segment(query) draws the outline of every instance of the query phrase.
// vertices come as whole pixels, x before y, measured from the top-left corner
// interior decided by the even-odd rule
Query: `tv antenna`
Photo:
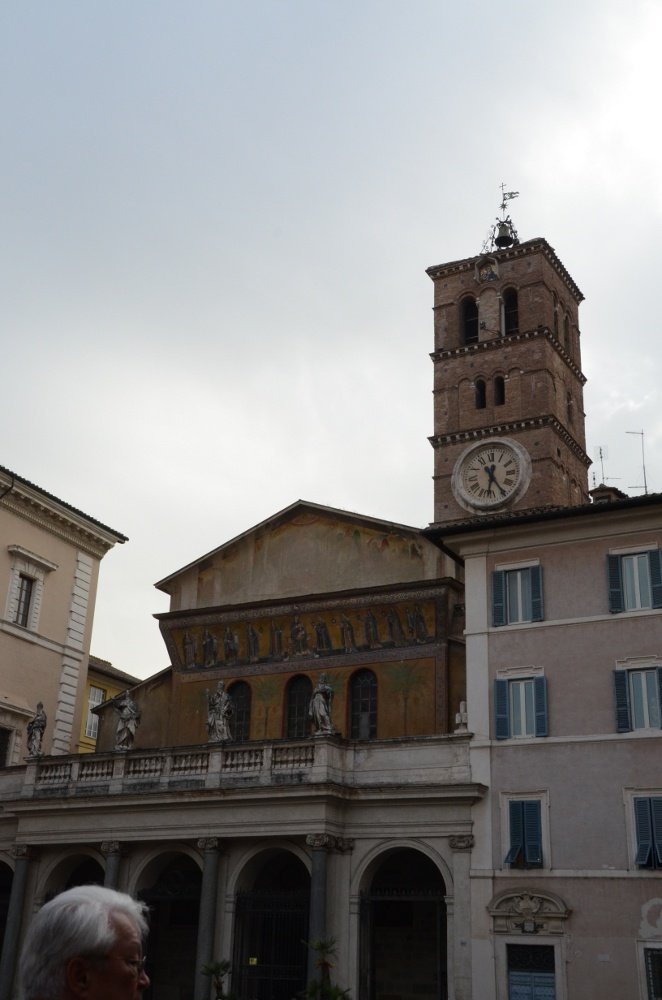
[[[597,449],[598,454],[598,458],[601,468],[601,483],[606,485],[608,482],[617,481],[621,478],[619,477],[609,477],[605,476],[605,460],[608,459],[608,448],[599,445]],[[594,479],[594,486],[595,484],[595,473],[593,473]]]
[[[626,431],[625,434],[637,435],[641,437],[642,471],[643,469],[643,483],[644,495],[648,494],[645,462],[644,441],[645,434],[643,429],[640,431]],[[628,487],[632,489],[642,489],[641,485]]]

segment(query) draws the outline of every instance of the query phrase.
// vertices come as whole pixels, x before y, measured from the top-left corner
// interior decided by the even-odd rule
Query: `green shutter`
[[[652,816],[652,825],[653,843],[655,851],[655,861],[656,867],[662,867],[662,798],[656,797],[650,799],[651,812]]]
[[[506,625],[506,603],[505,580],[505,571],[494,571],[492,574],[492,603],[493,625],[494,627]]]
[[[542,583],[542,566],[532,566],[530,570],[531,598],[532,602],[532,621],[539,621],[543,620],[543,606]]]
[[[635,864],[640,867],[650,867],[652,852],[652,832],[650,798],[634,798],[634,805],[637,848],[635,859]]]
[[[649,551],[649,564],[651,585],[652,605],[653,608],[662,608],[662,554],[659,549]]]
[[[525,860],[528,867],[542,867],[542,840],[541,817],[541,804],[539,800],[527,800],[522,803],[523,809],[524,838],[525,842]]]
[[[620,556],[614,555],[608,555],[609,612],[614,613],[621,613],[624,609],[624,599],[622,582],[621,561]]]
[[[509,738],[510,734],[509,706],[509,698],[508,681],[496,679],[494,683],[495,732],[495,737],[497,740]]]
[[[535,719],[535,737],[544,737],[548,735],[547,704],[547,691],[546,678],[543,676],[538,676],[534,678],[534,697]]]
[[[616,726],[617,732],[626,732],[631,730],[629,695],[628,672],[624,670],[616,670],[613,672],[616,709]]]
[[[524,838],[523,811],[523,802],[516,800],[509,801],[509,823],[510,847],[505,859],[504,863],[511,866],[516,865],[519,857],[523,858]]]

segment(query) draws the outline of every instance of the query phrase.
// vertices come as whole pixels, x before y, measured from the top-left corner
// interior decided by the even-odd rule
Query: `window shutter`
[[[624,611],[624,602],[622,582],[621,563],[620,557],[616,555],[608,555],[609,610],[612,613],[618,613]]]
[[[652,824],[653,842],[655,850],[655,859],[657,867],[662,867],[662,798],[655,797],[650,799],[652,819]]]
[[[656,673],[657,673],[658,687],[658,704],[660,712],[661,726],[662,728],[662,667],[658,667]]]
[[[647,798],[635,798],[634,803],[637,849],[635,859],[636,866],[644,867],[650,864],[652,849],[652,831],[650,807],[650,800]]]
[[[541,817],[541,802],[536,800],[522,802],[525,846],[525,859],[527,864],[538,867],[542,866],[542,840]]]
[[[532,621],[539,621],[543,620],[542,572],[542,566],[534,566],[530,568],[531,595],[532,605]]]
[[[653,608],[662,608],[662,554],[659,549],[649,551],[649,563],[651,584],[652,604]]]
[[[546,677],[538,676],[534,678],[535,730],[535,737],[544,737],[548,735],[547,700],[547,690]]]
[[[614,680],[614,686],[616,706],[616,726],[617,732],[626,732],[631,730],[628,681],[628,672],[624,670],[616,670],[613,672]],[[659,680],[662,684],[662,675]]]
[[[495,728],[495,739],[508,739],[510,735],[509,708],[509,694],[508,681],[497,679],[494,683]]]
[[[523,858],[524,834],[522,802],[517,800],[511,800],[509,803],[509,823],[510,847],[505,859],[504,863],[508,865],[515,865],[521,854]]]
[[[505,587],[505,571],[494,571],[492,574],[492,595],[493,627],[501,626],[506,624]]]

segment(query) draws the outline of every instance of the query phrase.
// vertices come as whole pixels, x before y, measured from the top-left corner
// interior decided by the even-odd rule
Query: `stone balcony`
[[[8,769],[0,783],[0,798],[34,799],[160,793],[179,789],[228,790],[293,785],[331,785],[357,789],[397,787],[417,788],[447,786],[450,794],[471,783],[469,759],[469,734],[405,738],[361,743],[326,737],[296,741],[271,741],[226,745],[213,745],[50,757],[28,762],[24,767]]]

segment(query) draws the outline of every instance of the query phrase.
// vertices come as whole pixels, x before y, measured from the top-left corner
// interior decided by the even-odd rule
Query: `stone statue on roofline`
[[[40,701],[37,705],[36,715],[27,723],[27,744],[29,757],[38,757],[43,754],[42,745],[47,722],[47,717],[43,709],[43,703]]]
[[[124,694],[113,700],[113,708],[119,717],[117,723],[114,750],[119,751],[130,751],[133,747],[136,731],[141,719],[141,714],[137,705],[132,699],[127,690]]]
[[[336,733],[331,717],[331,712],[334,692],[327,680],[327,675],[322,673],[312,695],[309,705],[309,714],[314,726],[314,736],[331,735]]]
[[[224,681],[219,680],[216,692],[212,693],[206,690],[208,706],[207,725],[208,739],[210,743],[223,743],[231,741],[233,737],[231,727],[231,718],[234,713],[234,706],[231,695],[225,691]]]

